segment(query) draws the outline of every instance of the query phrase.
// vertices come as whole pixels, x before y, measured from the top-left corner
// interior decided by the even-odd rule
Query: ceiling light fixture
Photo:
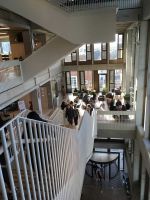
[[[7,33],[1,32],[0,31],[0,35],[7,35]]]
[[[0,27],[0,30],[9,30],[11,28],[7,27]]]

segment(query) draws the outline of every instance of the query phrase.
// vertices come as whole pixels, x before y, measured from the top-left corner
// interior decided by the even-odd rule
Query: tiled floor
[[[84,180],[84,184],[83,186],[81,200],[129,200],[130,198],[126,193],[125,187],[124,187],[122,178],[122,174],[119,172],[117,176],[109,181],[107,175],[104,181],[103,179],[102,182],[96,179],[95,174],[94,177],[91,177],[86,173]],[[88,170],[89,172],[89,169]]]

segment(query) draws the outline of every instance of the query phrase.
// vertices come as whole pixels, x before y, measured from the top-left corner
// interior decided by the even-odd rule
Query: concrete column
[[[135,138],[134,145],[134,156],[133,161],[134,159],[133,166],[133,182],[135,182],[139,180],[139,175],[140,161],[140,152],[138,144],[138,142]]]
[[[135,52],[136,48],[135,50],[136,44],[136,30],[135,27],[132,31],[132,45],[131,60],[131,68],[130,83],[130,87],[134,87],[134,78],[135,64]]]
[[[142,162],[142,168],[141,181],[140,195],[140,200],[144,200],[145,184],[146,178],[146,171],[144,166]]]
[[[53,108],[52,99],[51,86],[50,82],[49,81],[47,85],[48,99],[48,105],[49,109],[52,109]]]
[[[122,90],[125,91],[126,85],[126,69],[124,67],[122,70],[122,80],[123,78],[122,85]]]
[[[148,39],[148,63],[147,76],[146,91],[146,98],[145,113],[144,127],[145,129],[145,138],[150,139],[150,36],[149,36],[150,34],[150,24],[149,22],[148,37],[149,37]]]
[[[149,179],[149,188],[148,195],[148,199],[150,199],[150,177]]]
[[[37,88],[37,89],[31,92],[31,97],[33,106],[33,110],[39,113],[40,114],[42,114],[42,110],[41,95],[40,88]]]
[[[127,40],[126,55],[126,80],[129,80],[127,81],[126,82],[126,93],[129,93],[129,89],[131,85],[131,75],[132,61],[131,63],[132,59],[131,60],[132,56],[132,30],[129,30],[127,33],[126,38],[127,36],[127,38],[126,42]]]
[[[136,39],[135,54],[135,61],[134,76],[134,98],[136,101],[136,97],[137,93],[136,95],[137,91],[137,81],[138,67],[139,57],[139,53],[140,45],[138,39],[139,35],[138,30],[139,32],[139,27],[137,27],[136,30]]]
[[[145,77],[146,63],[146,59],[147,41],[147,35],[148,23],[147,21],[143,21],[141,24],[140,35],[140,44],[139,55],[138,66],[137,83],[137,102],[136,113],[139,113],[136,116],[136,125],[141,126],[143,122],[143,107],[144,103],[145,87]]]

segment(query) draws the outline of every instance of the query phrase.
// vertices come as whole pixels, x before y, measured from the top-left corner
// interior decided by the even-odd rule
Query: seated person
[[[120,100],[118,99],[116,103],[116,110],[122,110],[122,104]]]
[[[109,105],[110,112],[111,111],[112,111],[116,109],[114,105],[114,100],[112,99]]]
[[[126,106],[126,110],[130,110],[130,106],[131,107],[128,101],[125,105]]]
[[[79,96],[78,96],[74,99],[74,103],[78,103],[79,101]]]

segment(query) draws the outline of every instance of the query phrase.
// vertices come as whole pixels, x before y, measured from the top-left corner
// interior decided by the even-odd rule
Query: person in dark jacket
[[[69,103],[66,109],[66,117],[68,121],[71,126],[73,125],[74,115],[73,103],[71,100],[70,105]]]
[[[75,126],[78,125],[78,119],[80,115],[79,116],[79,112],[78,109],[76,105],[74,105],[74,120]]]

